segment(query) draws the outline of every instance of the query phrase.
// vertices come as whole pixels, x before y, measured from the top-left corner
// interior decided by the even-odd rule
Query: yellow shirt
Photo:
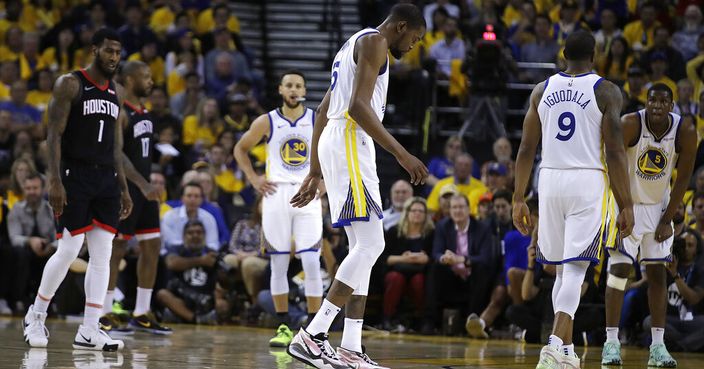
[[[514,7],[510,4],[505,8],[502,18],[502,19],[505,25],[508,27],[512,26],[515,23],[520,21],[522,17],[522,16],[519,10]]]
[[[235,192],[240,192],[244,187],[244,182],[240,179],[238,179],[230,169],[226,169],[219,174],[215,175],[215,181],[218,187],[223,191],[232,193]]]
[[[637,50],[636,45],[640,45],[642,49],[647,49],[653,46],[654,29],[658,26],[657,22],[650,28],[646,30],[643,25],[641,21],[635,21],[630,23],[625,26],[623,34],[624,38],[628,41],[630,47]]]
[[[0,101],[8,100],[10,97],[10,87],[1,82],[0,83]]]
[[[42,122],[44,123],[48,122],[48,108],[47,110],[49,100],[51,99],[52,93],[51,91],[45,92],[38,90],[32,90],[28,92],[26,101],[29,104],[40,110],[42,113]]]
[[[60,74],[64,74],[76,69],[80,68],[80,66],[72,63],[70,63],[68,53],[62,53],[58,59],[57,56],[57,49],[54,47],[50,47],[45,49],[41,57],[47,63],[47,67],[52,70],[57,72]]]
[[[23,195],[20,193],[21,194],[16,194],[11,190],[7,189],[7,197],[6,201],[8,208],[8,210],[11,210],[15,203],[24,199]]]
[[[12,51],[7,47],[5,46],[0,46],[0,62],[9,61],[17,61],[17,58],[18,60],[20,54]]]
[[[155,85],[163,85],[165,81],[165,62],[161,56],[156,56],[152,61],[148,63],[152,73],[152,77]],[[128,61],[143,61],[139,52],[133,54],[128,57]]]
[[[20,74],[20,78],[24,80],[29,80],[37,70],[46,69],[51,63],[50,59],[48,62],[43,57],[43,55],[39,54],[33,68],[30,63],[24,54],[20,54],[19,57]]]
[[[173,208],[164,201],[160,203],[159,214],[160,220],[162,220],[165,214]]]
[[[185,81],[181,75],[177,71],[173,70],[168,76],[166,84],[168,96],[173,96],[178,93],[185,91]]]
[[[203,34],[212,31],[215,27],[215,23],[213,17],[213,8],[207,8],[200,12],[197,18],[196,25],[196,34]],[[238,18],[231,14],[227,22],[227,27],[230,32],[236,33],[240,33],[240,24]]]
[[[489,191],[487,187],[480,181],[474,178],[470,178],[470,182],[466,184],[455,183],[455,178],[452,176],[441,180],[434,186],[428,198],[427,205],[429,210],[435,212],[440,209],[439,198],[440,191],[446,184],[455,184],[461,194],[466,195],[470,202],[470,213],[474,216],[476,216],[478,209],[478,200],[481,195]]]
[[[218,136],[223,130],[222,124],[212,128],[198,125],[198,121],[197,116],[191,115],[185,118],[183,125],[183,145],[194,145],[197,141],[201,141],[205,146],[210,147],[216,142]]]
[[[168,27],[174,23],[175,19],[175,15],[171,9],[167,6],[162,6],[153,12],[149,24],[152,30],[156,33],[163,34],[167,32]]]
[[[647,88],[643,87],[645,88],[642,88],[637,96],[637,98],[641,103],[645,104],[647,101]],[[626,82],[623,88],[626,93],[630,96],[631,96],[630,87],[628,82]]]

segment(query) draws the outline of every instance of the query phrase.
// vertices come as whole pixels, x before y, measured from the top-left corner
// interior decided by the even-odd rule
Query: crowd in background
[[[165,293],[156,293],[153,306],[165,320],[208,324],[227,323],[253,324],[274,312],[269,286],[268,257],[260,252],[261,200],[239,170],[233,158],[233,147],[255,117],[274,106],[262,107],[265,76],[253,66],[253,56],[239,37],[240,24],[225,1],[31,1],[6,1],[0,7],[0,189],[3,197],[0,218],[0,314],[23,315],[37,288],[43,265],[56,248],[53,214],[47,202],[43,176],[47,163],[46,137],[47,107],[55,78],[91,63],[90,37],[97,29],[108,26],[117,29],[123,38],[123,60],[142,60],[150,66],[156,86],[145,103],[154,121],[156,144],[151,182],[164,191],[161,206],[163,251],[155,291],[188,285],[189,298],[196,302],[191,316],[176,316],[163,307]],[[514,160],[512,141],[502,137],[493,142],[492,152],[474,156],[493,157],[481,163],[474,159],[463,138],[455,136],[436,144],[426,160],[431,174],[425,186],[414,188],[402,177],[392,185],[384,209],[387,248],[373,269],[367,320],[389,331],[455,334],[465,330],[455,322],[467,318],[466,329],[475,337],[511,337],[533,342],[543,341],[552,316],[550,293],[555,269],[535,262],[535,239],[515,231],[511,218]],[[675,96],[674,113],[694,116],[701,141],[704,129],[704,59],[704,1],[566,0],[440,0],[421,2],[428,26],[424,39],[405,58],[393,62],[389,100],[402,101],[414,88],[400,89],[424,71],[432,71],[433,78],[450,80],[447,99],[469,99],[477,48],[493,34],[501,49],[509,79],[535,84],[547,76],[541,71],[516,69],[514,61],[562,63],[561,51],[566,35],[578,29],[592,30],[597,40],[596,72],[623,87],[625,114],[644,107],[647,88],[658,81],[670,86]],[[702,236],[704,229],[704,154],[700,148],[691,187],[675,219],[675,262],[669,266],[668,324],[668,348],[694,351],[704,349],[704,340],[690,337],[704,331]],[[574,332],[577,342],[603,340],[604,262],[591,268],[582,288],[582,298]],[[639,342],[648,316],[644,273],[637,267],[628,287],[621,321],[624,341]],[[324,198],[323,273],[326,289],[347,249],[345,233],[332,227]],[[82,273],[77,265],[62,286],[51,312],[60,315],[81,313]],[[291,315],[306,320],[300,263],[294,257],[289,271]],[[134,291],[137,248],[132,246],[120,273],[120,291]],[[188,271],[174,270],[170,254],[197,258],[198,270],[207,272],[197,278],[183,278]],[[395,1],[360,1],[362,22],[372,22]],[[262,145],[251,151],[257,170],[263,171],[266,160]],[[121,294],[115,311],[127,311],[134,305],[134,296]],[[677,289],[671,276],[682,274],[690,291]],[[537,192],[529,205],[537,223]]]

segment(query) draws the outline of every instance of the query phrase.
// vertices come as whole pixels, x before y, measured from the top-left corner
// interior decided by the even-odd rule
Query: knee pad
[[[112,242],[115,235],[100,228],[96,228],[86,233],[88,244],[87,246],[90,258],[89,259],[89,265],[109,266],[109,264],[112,252]]]
[[[607,287],[608,287],[621,291],[625,291],[627,285],[628,279],[629,278],[622,278],[609,273],[607,277]]]
[[[363,245],[357,245],[347,256],[342,262],[336,274],[336,279],[350,287],[355,289],[355,294],[361,283],[366,284],[367,287],[360,289],[366,291],[368,288],[369,276],[372,268],[378,257],[383,249],[381,246],[377,255],[376,247],[366,247]],[[365,279],[367,283],[363,283]]]
[[[74,261],[77,257],[82,247],[85,236],[84,234],[80,234],[75,236],[71,236],[67,231],[64,237],[58,240],[57,250],[53,256],[54,257],[59,259],[67,265]]]
[[[305,295],[313,297],[322,297],[323,292],[322,281],[320,270],[320,250],[315,252],[304,252],[300,254],[300,257],[305,275],[304,282]]]
[[[289,254],[273,254],[271,257],[271,268],[270,289],[272,295],[278,295],[287,294],[289,290],[287,275],[290,257]]]
[[[573,319],[581,298],[581,288],[589,263],[587,262],[573,262],[564,265],[561,284],[559,290],[555,296],[554,307],[554,312],[562,312],[567,314]]]

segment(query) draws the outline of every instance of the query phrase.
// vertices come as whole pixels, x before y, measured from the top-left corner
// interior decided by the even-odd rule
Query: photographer
[[[673,260],[668,267],[668,302],[665,335],[666,344],[674,350],[692,352],[704,350],[704,264],[702,260],[702,240],[696,231],[687,228],[682,235],[674,240],[673,249]],[[644,324],[646,331],[650,327],[651,317],[646,317]]]

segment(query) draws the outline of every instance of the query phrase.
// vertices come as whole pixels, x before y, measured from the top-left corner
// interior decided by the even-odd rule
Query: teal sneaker
[[[547,345],[541,349],[539,361],[535,369],[562,369],[562,360],[564,355],[558,350],[551,346]]]
[[[602,358],[601,365],[622,365],[621,352],[620,348],[621,348],[620,342],[616,341],[617,342],[610,342],[608,341],[604,343],[602,351]]]
[[[650,346],[650,352],[648,364],[649,367],[668,368],[676,368],[677,364],[676,360],[670,355],[665,345],[663,344],[656,344]]]

